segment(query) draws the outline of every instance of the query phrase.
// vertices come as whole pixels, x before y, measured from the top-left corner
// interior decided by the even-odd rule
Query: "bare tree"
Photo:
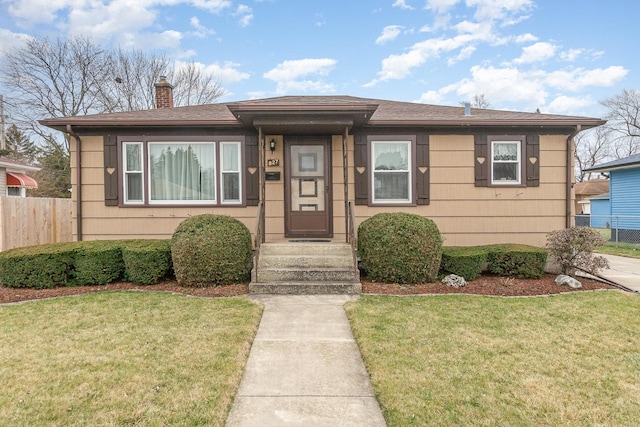
[[[478,94],[474,95],[473,100],[469,102],[470,101],[461,101],[460,104],[464,106],[467,102],[474,108],[479,108],[484,109],[491,108],[491,105],[487,98],[486,98],[484,94]]]
[[[620,93],[604,100],[600,103],[607,108],[608,112],[606,117],[608,121],[606,126],[610,131],[610,139],[612,147],[612,156],[617,159],[626,157],[640,152],[640,91],[625,89]]]
[[[575,153],[574,151],[576,181],[581,182],[592,178],[590,173],[583,170],[603,162],[611,158],[611,149],[609,141],[610,134],[610,130],[604,126],[600,126],[580,133],[574,138],[575,146]]]
[[[195,63],[190,62],[168,73],[169,81],[175,86],[174,95],[174,103],[176,106],[183,105],[198,105],[211,103],[224,94],[224,90],[212,74],[205,73]]]
[[[39,156],[37,160],[44,168],[48,167],[56,173],[56,187],[66,191],[69,167],[60,167],[69,163],[69,136],[60,134],[38,124],[38,119],[146,109],[155,108],[155,84],[161,75],[167,75],[174,85],[175,106],[211,103],[223,94],[223,90],[213,75],[204,72],[194,62],[177,68],[173,62],[161,54],[119,49],[111,50],[105,49],[84,37],[56,38],[29,39],[24,45],[8,52],[1,58],[0,81],[7,93],[10,121],[29,136],[37,135]]]
[[[4,67],[2,75],[2,82],[10,91],[11,105],[18,106],[10,111],[13,120],[21,128],[34,133],[46,139],[51,136],[49,131],[39,126],[36,120],[45,117],[57,117],[81,115],[99,112],[99,104],[93,95],[96,86],[100,81],[105,62],[105,51],[86,38],[77,37],[72,39],[29,39],[23,47],[8,52],[4,59]],[[65,144],[68,153],[68,140]]]

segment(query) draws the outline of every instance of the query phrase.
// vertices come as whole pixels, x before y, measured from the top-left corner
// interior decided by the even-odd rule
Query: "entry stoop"
[[[249,287],[250,294],[361,294],[361,285],[350,245],[345,243],[323,242],[283,242],[281,243],[265,243],[261,245],[257,264],[252,272],[252,280]]]

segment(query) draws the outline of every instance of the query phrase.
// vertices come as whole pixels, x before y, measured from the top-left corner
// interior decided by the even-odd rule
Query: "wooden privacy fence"
[[[0,252],[13,248],[48,243],[72,241],[72,199],[16,197],[0,196]]]

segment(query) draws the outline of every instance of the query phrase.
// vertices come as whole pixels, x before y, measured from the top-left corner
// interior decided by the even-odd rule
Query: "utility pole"
[[[6,140],[5,125],[5,121],[3,105],[3,97],[4,96],[0,95],[0,149],[6,150]]]

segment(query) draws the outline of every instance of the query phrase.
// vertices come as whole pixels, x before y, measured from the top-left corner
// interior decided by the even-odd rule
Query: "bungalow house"
[[[584,170],[588,172],[605,173],[609,175],[610,189],[608,202],[602,205],[608,212],[599,212],[600,214],[609,216],[609,225],[612,229],[611,238],[617,241],[633,243],[640,243],[640,153],[628,157],[600,164]]]
[[[576,215],[589,215],[591,207],[590,203],[591,197],[609,192],[609,179],[592,179],[580,182],[574,185]]]
[[[26,174],[40,170],[40,168],[35,167],[8,158],[0,157],[0,196],[9,196],[26,197],[26,188],[37,188],[37,182]]]
[[[156,85],[157,109],[152,110],[45,119],[40,124],[71,134],[72,196],[74,204],[74,239],[81,240],[128,238],[168,238],[184,218],[203,213],[227,214],[240,220],[265,243],[295,239],[349,241],[349,232],[375,213],[400,211],[411,212],[434,220],[448,245],[474,245],[509,242],[543,246],[548,232],[572,225],[574,212],[573,179],[573,137],[579,132],[605,123],[595,118],[430,105],[343,96],[289,96],[173,108],[172,86],[163,80]]]

